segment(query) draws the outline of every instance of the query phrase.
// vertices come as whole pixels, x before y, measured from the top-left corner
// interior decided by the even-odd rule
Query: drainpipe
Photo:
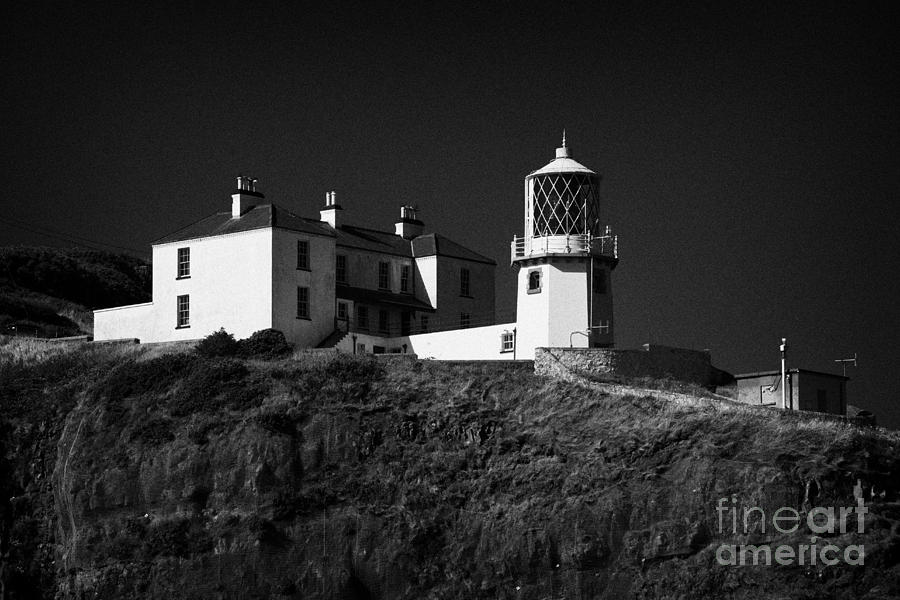
[[[353,354],[355,355],[357,352],[357,343],[356,345],[357,336],[355,335],[351,336],[351,337],[353,345]]]
[[[786,338],[782,338],[780,347],[781,357],[781,381],[782,403],[782,409],[787,409],[786,398],[786,372],[785,368],[786,358]]]

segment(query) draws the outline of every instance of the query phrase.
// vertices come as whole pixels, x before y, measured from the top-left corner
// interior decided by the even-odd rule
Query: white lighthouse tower
[[[518,268],[517,299],[517,346],[522,350],[521,357],[536,347],[612,347],[614,336],[611,273],[618,263],[616,237],[599,225],[599,175],[573,159],[563,134],[562,147],[556,149],[556,157],[549,164],[525,177],[525,207],[524,236],[513,238],[511,262]]]

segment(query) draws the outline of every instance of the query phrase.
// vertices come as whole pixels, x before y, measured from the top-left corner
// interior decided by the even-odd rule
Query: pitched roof
[[[409,257],[413,257],[410,241],[399,236],[395,233],[348,225],[339,225],[335,231],[337,235],[336,246],[367,250],[373,252]]]
[[[470,261],[496,265],[496,261],[475,252],[439,234],[433,233],[416,237],[412,241],[412,246],[414,257],[422,257],[435,255],[440,256],[445,256]]]
[[[439,234],[432,233],[419,236],[411,240],[405,239],[395,233],[350,225],[340,225],[336,230],[320,220],[301,217],[275,204],[268,203],[253,206],[239,218],[232,218],[231,211],[216,213],[154,241],[155,245],[274,227],[317,235],[336,236],[336,246],[360,249],[373,252],[414,258],[437,255],[496,265],[496,261],[475,252]]]
[[[271,227],[303,232],[317,235],[334,236],[333,230],[326,224],[320,221],[301,217],[283,208],[273,204],[262,204],[252,207],[239,218],[232,218],[231,212],[223,212],[214,214],[154,241],[154,245],[241,232]]]
[[[392,232],[388,232],[348,225],[340,225],[337,230],[337,246],[361,249],[376,252],[416,258],[436,255],[489,264],[496,265],[495,261],[469,249],[439,234],[434,233],[424,234],[410,240],[405,239]]]
[[[420,300],[409,294],[399,294],[391,292],[368,289],[343,285],[337,285],[336,290],[336,294],[337,298],[370,304],[382,304],[404,308],[409,308],[421,311],[433,312],[436,310],[428,303]]]

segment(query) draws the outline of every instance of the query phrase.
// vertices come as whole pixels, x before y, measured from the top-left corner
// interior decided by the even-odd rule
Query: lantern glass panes
[[[560,173],[533,177],[531,184],[533,219],[532,235],[537,237],[557,235],[591,234],[597,220],[599,199],[596,184],[592,175],[584,173]]]

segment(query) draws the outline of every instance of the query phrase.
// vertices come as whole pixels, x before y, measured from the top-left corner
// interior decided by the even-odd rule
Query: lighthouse
[[[512,239],[511,262],[517,269],[517,309],[518,347],[531,349],[537,347],[613,347],[614,336],[611,274],[618,262],[617,239],[608,228],[600,226],[599,186],[600,175],[574,160],[563,133],[562,146],[556,149],[555,158],[545,166],[527,175],[524,184],[524,236]]]

